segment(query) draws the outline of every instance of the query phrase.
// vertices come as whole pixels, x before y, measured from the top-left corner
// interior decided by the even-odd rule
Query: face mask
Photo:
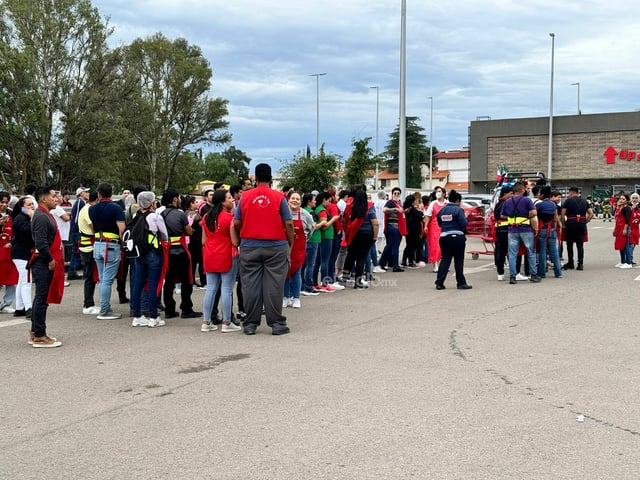
[[[28,215],[31,210],[29,207],[27,207],[23,206],[21,209],[22,213],[26,215]]]
[[[442,198],[442,192],[438,192],[440,191],[436,192],[435,197],[436,195],[436,199],[438,199]]]

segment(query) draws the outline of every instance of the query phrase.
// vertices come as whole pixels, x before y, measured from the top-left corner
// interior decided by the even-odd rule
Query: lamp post
[[[378,157],[379,137],[379,86],[371,86],[370,89],[376,89],[376,123],[375,146],[375,172],[374,187],[377,191],[379,185],[378,181],[379,171]]]
[[[581,115],[580,103],[580,82],[570,84],[573,86],[577,86],[577,114],[580,115]]]
[[[430,102],[430,132],[429,137],[430,141],[429,156],[429,190],[432,191],[433,189],[432,183],[433,161],[433,97],[431,96],[427,98],[429,98]]]
[[[554,78],[554,57],[555,37],[555,33],[549,33],[552,40],[551,61],[551,70],[550,93],[549,120],[548,163],[548,169],[547,178],[551,180],[552,172],[552,158],[553,148],[552,144],[553,132],[553,100]]]
[[[402,0],[401,5],[401,37],[400,60],[400,83],[399,116],[399,138],[398,171],[399,188],[403,194],[406,193],[406,0]]]
[[[315,73],[308,76],[316,76],[316,90],[317,116],[316,134],[317,140],[316,156],[319,157],[320,132],[319,123],[320,118],[319,113],[319,77],[327,75],[324,73]]]

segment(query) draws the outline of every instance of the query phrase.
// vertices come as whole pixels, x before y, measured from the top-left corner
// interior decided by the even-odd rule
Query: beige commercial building
[[[612,192],[640,190],[640,111],[632,112],[585,115],[557,116],[553,118],[552,167],[550,180],[554,187],[564,190],[572,185],[581,188],[583,196],[608,197]],[[548,172],[549,117],[534,118],[472,121],[470,128],[470,192],[487,192],[494,188],[497,170],[503,165],[511,172],[534,171]]]

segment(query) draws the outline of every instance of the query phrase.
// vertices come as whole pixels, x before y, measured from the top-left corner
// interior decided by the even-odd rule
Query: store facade
[[[553,118],[552,164],[550,181],[553,186],[563,191],[572,186],[580,187],[583,197],[590,196],[595,199],[608,197],[622,190],[626,192],[640,191],[640,111],[619,113],[561,116]],[[469,132],[470,158],[469,191],[477,193],[490,192],[496,186],[496,173],[503,165],[509,173],[538,171],[548,173],[549,117],[472,121]]]

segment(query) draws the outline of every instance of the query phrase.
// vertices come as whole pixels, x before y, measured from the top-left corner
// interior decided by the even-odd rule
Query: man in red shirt
[[[256,187],[244,192],[237,206],[234,217],[234,225],[240,236],[240,272],[246,317],[244,321],[244,334],[254,335],[260,323],[263,304],[265,311],[267,324],[271,327],[273,335],[287,334],[290,330],[282,313],[282,300],[285,279],[289,266],[289,251],[294,239],[294,230],[291,214],[286,199],[282,193],[270,188],[271,176],[271,167],[264,163],[256,166],[255,172],[256,180]]]

